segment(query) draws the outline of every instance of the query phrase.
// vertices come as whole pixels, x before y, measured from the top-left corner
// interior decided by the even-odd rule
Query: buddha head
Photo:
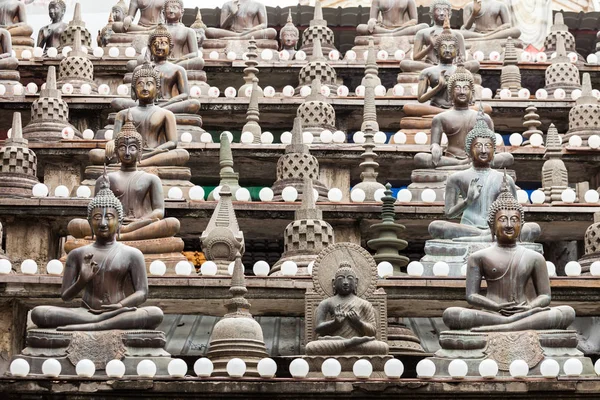
[[[115,148],[117,157],[123,166],[134,166],[137,162],[141,161],[142,155],[142,149],[143,139],[141,135],[137,132],[130,116],[128,115],[125,123],[122,127],[120,131],[116,136],[115,141]]]
[[[148,42],[148,47],[151,53],[152,60],[164,60],[168,58],[171,53],[173,46],[173,42],[171,34],[164,24],[160,23],[154,31],[149,37]]]
[[[50,19],[54,23],[58,22],[62,20],[66,11],[66,3],[62,0],[51,0],[48,5],[48,11]]]
[[[332,281],[334,295],[345,297],[351,294],[356,294],[357,292],[358,279],[350,263],[346,262],[341,262]]]
[[[90,227],[92,231],[92,235],[102,239],[109,240],[114,239],[118,232],[124,217],[124,213],[122,205],[120,201],[113,193],[110,189],[109,180],[105,170],[104,175],[99,178],[100,182],[100,189],[93,199],[88,205],[87,214]]]
[[[124,0],[119,0],[119,1],[116,5],[112,7],[111,14],[113,23],[114,22],[122,22],[124,19],[128,10]]]
[[[444,22],[444,28],[442,32],[436,39],[434,43],[434,48],[439,60],[445,64],[449,64],[453,62],[457,55],[458,45],[458,37],[451,31],[449,23],[449,18],[446,18]]]
[[[168,23],[174,23],[181,22],[183,15],[185,7],[184,8],[183,0],[166,0],[164,4],[162,12],[165,19]]]
[[[480,109],[475,126],[473,128],[467,135],[465,141],[465,150],[471,159],[475,167],[482,168],[490,167],[489,166],[493,160],[496,149],[495,139],[495,133],[490,129],[485,120],[483,111]]]
[[[300,36],[298,28],[294,25],[290,8],[289,12],[286,25],[280,29],[280,39],[282,48],[287,50],[291,49],[295,49]]]
[[[446,19],[450,19],[452,14],[452,8],[451,4],[449,0],[433,0],[430,6],[430,14],[432,21],[434,25],[439,25],[443,24]]]
[[[149,63],[145,63],[134,71],[132,79],[131,90],[131,95],[134,100],[140,100],[141,103],[148,104],[153,102],[157,97],[160,90],[160,75]]]
[[[465,69],[462,65],[459,65],[454,74],[453,73],[447,82],[449,100],[451,100],[454,106],[462,108],[468,107],[472,102],[474,90],[474,79],[471,73]]]
[[[196,32],[196,36],[199,49],[202,48],[204,40],[206,39],[206,35],[205,33],[207,26],[203,23],[201,12],[199,8],[197,8],[197,12],[195,21],[194,22],[190,27],[191,28]]]
[[[508,188],[507,177],[505,172],[502,192],[500,194],[490,207],[488,214],[488,224],[490,228],[492,236],[500,244],[512,244],[516,243],[520,236],[522,226],[524,222],[524,212],[523,208],[514,197]]]

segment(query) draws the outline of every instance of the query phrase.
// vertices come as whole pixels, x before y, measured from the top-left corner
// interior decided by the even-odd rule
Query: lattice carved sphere
[[[301,104],[298,109],[297,114],[302,120],[302,125],[305,129],[311,127],[322,127],[326,126],[331,127],[335,127],[335,110],[331,104],[320,101],[308,101]]]
[[[78,26],[69,26],[60,34],[60,41],[61,47],[73,46],[75,33],[78,29],[81,33],[81,42],[82,46],[86,46],[89,49],[91,49],[92,39],[91,33],[84,27]]]
[[[551,53],[556,51],[557,45],[557,37],[562,36],[564,40],[565,48],[567,52],[576,52],[575,38],[570,32],[566,31],[554,31],[556,32],[551,32],[546,36],[544,44],[545,51]]]
[[[302,40],[303,48],[313,48],[313,40],[320,39],[323,48],[334,48],[334,34],[332,30],[326,26],[318,25],[313,25],[304,30],[302,34]]]
[[[304,219],[294,221],[287,226],[285,230],[285,235],[284,254],[290,252],[299,253],[318,254],[324,248],[329,245],[334,243],[334,234],[333,229],[330,224],[322,220]]]
[[[336,85],[337,74],[333,68],[325,61],[312,61],[307,64],[303,66],[299,74],[299,78],[300,86],[307,85],[311,85],[312,81],[318,78],[325,85]]]
[[[319,177],[319,164],[316,158],[309,154],[301,153],[288,153],[279,158],[277,165],[277,175],[278,179],[291,179],[295,178],[300,179],[312,179],[317,180]]]
[[[589,135],[596,133],[600,128],[600,104],[577,104],[570,109],[569,116],[569,134],[573,134],[578,132],[589,131]]]
[[[36,177],[37,167],[37,156],[33,151],[25,147],[15,146],[6,146],[0,150],[2,156],[1,161],[2,161],[0,173],[17,174],[24,174],[32,177]]]
[[[69,112],[67,103],[61,99],[55,98],[41,97],[32,103],[31,110],[31,117],[32,121],[43,120],[51,120],[55,121],[58,120],[68,122]]]
[[[60,62],[59,71],[59,80],[62,81],[70,79],[93,81],[94,69],[92,62],[88,58],[76,56],[72,57],[67,57]]]
[[[588,227],[585,233],[585,253],[586,255],[600,252],[600,223],[594,223]]]
[[[546,89],[550,89],[561,88],[565,89],[572,88],[576,88],[580,87],[580,82],[579,71],[577,67],[570,63],[564,63],[551,64],[546,70],[545,75]]]

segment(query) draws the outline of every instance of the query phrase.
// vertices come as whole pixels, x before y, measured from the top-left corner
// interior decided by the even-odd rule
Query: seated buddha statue
[[[200,102],[196,99],[191,99],[189,95],[189,85],[186,70],[182,66],[168,61],[168,58],[172,51],[173,47],[173,39],[171,34],[164,24],[160,24],[150,36],[148,40],[148,48],[147,55],[151,58],[152,64],[159,77],[159,82],[156,87],[158,91],[158,106],[174,113],[181,113],[196,114],[200,108]],[[135,99],[124,99],[118,98],[111,102],[112,109],[121,110],[135,106]],[[142,68],[152,68],[152,66],[146,67],[143,65],[136,67],[134,72]],[[134,83],[132,80],[132,87]]]
[[[121,22],[123,21],[128,10],[127,6],[123,0],[119,0],[117,4],[112,7],[111,11],[107,25],[98,32],[97,41],[98,46],[103,47],[107,46],[109,42],[111,36],[115,33],[112,27],[115,22]]]
[[[187,71],[187,78],[199,86],[202,85],[206,95],[209,87],[206,81],[206,74],[203,70],[204,66],[204,60],[199,52],[197,35],[195,30],[187,27],[181,22],[184,11],[184,7],[183,0],[166,0],[163,11],[164,18],[166,22],[166,27],[170,33],[172,38],[172,47],[170,55],[173,59],[173,63],[182,67]]]
[[[524,220],[524,212],[522,207],[507,189],[502,192],[489,208],[487,221],[495,243],[490,247],[475,252],[469,256],[467,264],[466,287],[466,300],[474,308],[450,307],[443,312],[443,321],[451,330],[469,330],[473,332],[512,332],[530,330],[564,330],[575,320],[575,311],[569,306],[550,307],[551,298],[550,283],[545,259],[542,255],[519,244],[519,239]],[[483,278],[488,286],[486,292],[481,288]]]
[[[425,23],[417,24],[418,17],[415,0],[372,0],[369,19],[367,24],[358,24],[357,29],[358,36],[355,39],[355,45],[368,45],[368,38],[372,36],[376,45],[382,44],[382,39],[386,38],[409,37],[413,37],[419,30],[429,28]]]
[[[37,43],[37,47],[44,49],[52,47],[57,48],[60,46],[60,35],[67,27],[69,25],[62,20],[66,11],[66,3],[62,0],[51,0],[48,4],[48,12],[51,22],[51,23],[41,28],[38,33]]]
[[[95,240],[94,243],[72,250],[67,257],[60,297],[65,301],[71,301],[83,291],[81,307],[71,308],[52,306],[38,306],[33,309],[31,315],[32,322],[40,328],[55,328],[62,331],[89,331],[143,329],[154,329],[162,322],[163,313],[159,307],[141,307],[148,295],[148,286],[144,256],[139,250],[123,244],[116,240],[122,222],[125,216],[121,203],[110,190],[107,181],[88,206],[88,221]]]
[[[161,86],[160,73],[149,64],[145,64],[134,72],[132,80],[132,96],[137,102],[136,106],[120,111],[116,117],[114,127],[114,135],[118,134],[125,121],[129,116],[143,138],[143,146],[140,167],[151,166],[180,166],[185,165],[189,158],[189,153],[184,149],[177,148],[177,126],[175,116],[168,108],[156,106],[155,101]],[[112,163],[117,162],[115,155],[115,141],[109,141],[104,149],[94,149],[90,151],[90,162],[95,165],[100,165],[106,162]]]
[[[317,307],[315,319],[315,331],[318,339],[306,344],[306,355],[387,355],[389,350],[388,343],[376,340],[376,314],[373,305],[368,301],[357,296],[358,278],[349,262],[341,262],[332,282],[334,295],[322,301]]]
[[[164,196],[161,180],[155,175],[138,169],[137,164],[142,160],[142,136],[136,131],[132,121],[128,119],[114,140],[117,159],[120,163],[120,169],[96,181],[96,193],[105,184],[104,179],[108,179],[110,188],[120,201],[124,210],[124,216],[120,230],[118,240],[123,241],[146,240],[173,236],[179,232],[180,224],[176,218],[165,218]],[[92,235],[89,224],[85,220],[79,219],[70,220],[68,228],[70,234],[76,238],[84,238]]]
[[[464,24],[461,28],[461,32],[466,40],[473,43],[472,52],[482,50],[486,55],[495,50],[501,52],[505,41],[509,37],[517,40],[518,47],[522,47],[522,43],[518,39],[521,35],[520,29],[512,26],[510,13],[506,4],[497,0],[475,0],[466,4],[463,10],[463,20]]]
[[[288,12],[287,23],[280,29],[280,41],[281,45],[280,50],[285,50],[289,53],[290,57],[288,58],[293,59],[296,53],[296,48],[300,37],[300,33],[298,29],[293,22],[291,11],[291,7]]]
[[[468,153],[472,165],[467,169],[453,173],[446,179],[445,194],[445,216],[451,219],[461,217],[460,223],[445,221],[432,221],[429,226],[429,232],[435,239],[451,239],[459,241],[467,241],[490,242],[493,238],[488,225],[487,212],[503,190],[507,190],[516,197],[517,188],[512,178],[505,173],[495,170],[490,167],[496,155],[495,134],[488,126],[483,119],[483,113],[467,136],[465,142],[465,149]],[[540,235],[540,226],[535,223],[527,223],[522,226],[520,237],[523,242],[532,242]]]
[[[17,58],[12,56],[12,51],[11,36],[8,30],[0,28],[0,77],[4,78],[1,74],[9,72],[17,75],[15,80],[19,81],[19,74],[17,70],[19,63]]]
[[[206,40],[204,44],[204,49],[221,49],[227,52],[234,51],[240,59],[242,54],[247,51],[248,41],[253,38],[257,41],[258,50],[267,48],[277,51],[278,45],[276,40],[277,36],[277,31],[273,28],[268,27],[266,7],[258,1],[254,0],[229,0],[223,5],[220,15],[220,27],[208,27],[205,32],[206,36]]]
[[[412,103],[406,104],[403,108],[404,113],[408,116],[430,116],[438,114],[452,107],[452,102],[448,90],[447,82],[457,69],[456,61],[459,42],[456,33],[451,30],[449,24],[449,18],[445,19],[443,32],[435,39],[434,46],[439,62],[436,65],[425,68],[419,75],[417,99],[420,104]],[[463,68],[473,73],[478,71],[479,67],[479,62],[474,59],[466,63],[462,63]],[[489,106],[486,111],[492,111]]]
[[[155,29],[159,22],[162,12],[164,6],[165,0],[130,0],[128,11],[122,22],[116,21],[113,23],[112,28],[115,33],[126,33],[134,35],[139,33],[150,32]],[[140,17],[138,23],[134,25],[133,21],[138,11],[140,12]]]
[[[471,107],[474,88],[474,80],[472,74],[464,69],[459,67],[453,75],[448,79],[447,90],[452,99],[452,108],[434,116],[432,121],[431,134],[431,153],[419,153],[414,156],[415,165],[419,168],[459,167],[468,165],[471,161],[465,148],[465,140],[467,135],[475,125],[478,117],[493,131],[493,123],[490,117],[481,110],[481,115]],[[510,153],[495,154],[492,164],[493,168],[500,168],[512,165],[514,160]],[[441,143],[443,132],[448,137],[448,145],[443,155]]]
[[[18,0],[0,0],[0,28],[7,29],[11,36],[13,46],[22,46],[33,47],[35,41],[30,37],[33,33],[32,27],[27,24],[26,9],[24,3]]]

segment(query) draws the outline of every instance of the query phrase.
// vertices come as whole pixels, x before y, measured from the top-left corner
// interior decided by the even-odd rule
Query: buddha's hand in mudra
[[[342,324],[346,316],[344,312],[341,309],[341,305],[337,305],[334,310],[334,319],[337,325],[338,323],[338,325]]]
[[[112,159],[115,153],[115,144],[114,140],[110,140],[106,143],[105,148],[105,156],[108,160]]]
[[[479,178],[475,178],[471,180],[468,191],[467,196],[467,200],[469,204],[471,204],[479,198],[481,194],[482,185],[479,184]]]
[[[81,266],[80,277],[84,282],[88,282],[95,276],[99,269],[98,265],[93,259],[93,253],[89,253],[84,256],[83,262]]]
[[[351,308],[347,313],[346,315],[352,325],[357,326],[359,326],[361,322],[361,318],[360,317],[354,309],[355,308]]]

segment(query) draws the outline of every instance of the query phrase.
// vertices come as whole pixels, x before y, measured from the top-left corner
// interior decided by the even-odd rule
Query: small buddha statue
[[[148,33],[156,28],[160,20],[165,2],[165,0],[130,0],[128,11],[122,22],[118,21],[113,22],[112,28],[115,33],[125,33],[134,34],[148,32]],[[140,16],[138,24],[134,24],[133,21],[138,11],[140,12]]]
[[[506,39],[510,37],[517,39],[521,36],[521,32],[517,27],[513,27],[511,21],[510,13],[506,4],[497,0],[473,0],[471,3],[467,3],[463,10],[463,19],[464,25],[460,28],[465,39],[475,39],[479,41],[486,41],[498,39]]]
[[[23,46],[32,47],[35,43],[31,37],[33,33],[32,27],[27,24],[26,9],[24,3],[18,0],[0,0],[0,28],[7,29],[12,38],[12,46]]]
[[[209,39],[243,39],[248,40],[253,37],[257,40],[264,39],[276,39],[277,33],[275,29],[268,27],[266,7],[256,0],[232,0],[226,2],[221,9],[220,28],[211,27],[206,30],[206,37]]]
[[[455,72],[447,81],[447,90],[452,99],[452,108],[434,116],[432,121],[431,136],[431,153],[419,153],[414,157],[415,165],[420,168],[460,167],[468,165],[470,161],[464,145],[467,134],[474,127],[478,117],[493,131],[493,123],[490,117],[481,110],[481,115],[469,106],[472,102],[474,87],[474,80],[472,74],[459,66]],[[492,166],[499,169],[513,164],[513,159],[509,152],[495,155]],[[443,155],[441,145],[442,133],[445,133],[448,139],[448,145]]]
[[[493,237],[489,229],[487,217],[487,211],[503,190],[509,190],[515,197],[517,189],[513,180],[509,175],[490,168],[496,154],[495,134],[485,123],[482,112],[475,126],[468,134],[465,141],[465,149],[468,153],[472,165],[467,169],[453,173],[446,179],[445,196],[445,215],[449,218],[461,217],[460,223],[445,221],[432,221],[429,226],[429,232],[435,239],[453,239],[459,241],[477,241],[482,242],[491,241]],[[532,242],[540,235],[540,226],[535,223],[525,223],[521,232],[521,241]]]
[[[206,38],[206,34],[205,32],[207,27],[205,23],[203,22],[201,13],[200,8],[197,7],[197,12],[195,21],[189,27],[194,30],[196,34],[197,44],[199,50],[201,50],[203,46],[204,41]]]
[[[204,66],[204,60],[199,53],[197,36],[195,30],[187,27],[181,22],[184,11],[184,7],[183,0],[166,0],[163,10],[164,18],[166,22],[166,27],[171,34],[172,42],[172,47],[170,55],[173,59],[173,63],[182,67],[186,70],[188,79],[192,81],[199,81],[204,83],[206,94],[209,88],[206,82],[206,74],[203,70]]]
[[[117,4],[112,7],[108,22],[109,23],[98,32],[97,40],[98,46],[106,46],[108,43],[111,36],[115,33],[112,28],[113,22],[121,22],[123,21],[128,10],[126,4],[124,0],[120,0]]]
[[[447,80],[458,70],[455,63],[457,56],[459,43],[457,34],[450,29],[449,18],[445,19],[443,32],[435,39],[434,46],[439,62],[435,65],[426,68],[420,73],[418,86],[417,99],[420,103],[429,103],[427,104],[418,104],[410,103],[405,105],[403,110],[407,116],[428,116],[438,114],[452,107],[452,102],[448,90]],[[472,72],[477,72],[479,68],[479,62],[474,59],[466,63],[462,63],[463,68]]]
[[[318,336],[317,340],[306,343],[306,355],[387,355],[389,350],[387,343],[376,340],[376,314],[373,305],[368,301],[357,296],[358,279],[350,263],[345,261],[340,263],[332,282],[334,295],[322,301],[317,307],[315,321],[315,331]]]
[[[44,49],[52,47],[57,48],[60,46],[60,34],[67,28],[68,24],[62,21],[66,10],[66,3],[62,0],[51,0],[48,5],[48,13],[51,20],[51,23],[41,28],[38,33],[37,43],[37,47]]]
[[[430,7],[430,14],[434,25],[425,29],[421,29],[416,33],[414,42],[412,60],[408,59],[401,60],[400,67],[403,72],[419,72],[428,67],[439,62],[438,56],[435,47],[436,37],[443,33],[445,21],[450,19],[452,10],[449,0],[432,0]],[[464,38],[460,31],[453,30],[457,44],[457,58],[461,60],[466,60],[466,52]]]
[[[132,122],[129,118],[114,139],[117,159],[120,163],[120,170],[110,173],[104,178],[109,180],[109,187],[121,202],[124,210],[124,216],[117,240],[122,241],[146,240],[173,236],[179,232],[180,224],[176,218],[165,218],[164,196],[161,180],[155,175],[138,169],[137,164],[142,160],[142,148],[143,138],[135,129]],[[76,238],[85,238],[92,234],[87,220],[75,219],[70,221],[68,228],[70,234]],[[96,193],[100,190],[105,180],[99,178],[96,182]]]
[[[564,330],[575,320],[575,312],[571,306],[550,307],[551,298],[550,283],[545,258],[540,254],[524,247],[518,243],[524,220],[524,211],[507,187],[491,205],[487,217],[488,225],[495,243],[490,247],[475,252],[468,258],[466,281],[466,300],[474,308],[450,307],[443,312],[444,323],[452,330],[469,330],[473,332],[510,332],[530,330]],[[488,289],[483,291],[481,285],[484,278]]]
[[[148,50],[147,54],[150,58],[159,77],[158,94],[159,106],[174,113],[181,113],[196,114],[200,108],[200,102],[196,99],[191,99],[189,95],[189,85],[186,71],[183,66],[168,61],[168,58],[171,54],[173,47],[173,39],[171,34],[165,25],[160,24],[153,33],[149,36],[148,43]],[[135,105],[135,99],[115,99],[111,103],[112,109],[121,110]],[[144,65],[136,67],[134,72],[139,69],[144,68]]]
[[[154,329],[162,322],[163,313],[159,307],[141,307],[148,295],[148,286],[144,256],[140,251],[116,241],[120,228],[125,216],[121,203],[108,188],[108,182],[104,182],[103,186],[88,206],[88,221],[95,240],[93,244],[74,249],[67,257],[60,297],[65,301],[71,301],[83,291],[81,307],[69,308],[53,306],[38,306],[33,309],[31,315],[32,322],[40,328],[55,328],[60,331],[89,331],[143,329]]]
[[[3,28],[0,28],[0,76],[1,78],[3,73],[10,72],[16,76],[15,80],[19,81],[19,74],[17,70],[19,63],[17,58],[12,56],[12,49],[11,36],[9,31]]]
[[[286,50],[289,54],[291,59],[293,59],[296,53],[296,49],[300,36],[299,30],[298,29],[293,22],[293,20],[290,7],[289,11],[286,24],[281,28],[280,33],[280,41],[281,45],[280,50]]]
[[[177,126],[175,116],[168,108],[156,106],[155,102],[161,89],[162,80],[158,72],[148,63],[135,70],[132,80],[132,98],[138,102],[134,107],[120,111],[116,116],[114,130],[115,136],[120,130],[129,115],[132,122],[142,136],[143,144],[142,158],[139,164],[140,167],[151,166],[182,166],[189,160],[189,153],[184,149],[177,148]],[[116,162],[115,153],[115,141],[109,141],[104,149],[94,149],[90,151],[90,162],[96,165],[105,163],[105,161]]]
[[[427,24],[417,24],[418,18],[417,9],[415,0],[373,0],[370,9],[370,16],[367,24],[361,24],[357,26],[357,34],[363,36],[372,36],[375,38],[382,36],[394,37],[405,36],[414,36],[419,30],[427,28]],[[354,43],[357,44],[369,44],[367,43]]]

